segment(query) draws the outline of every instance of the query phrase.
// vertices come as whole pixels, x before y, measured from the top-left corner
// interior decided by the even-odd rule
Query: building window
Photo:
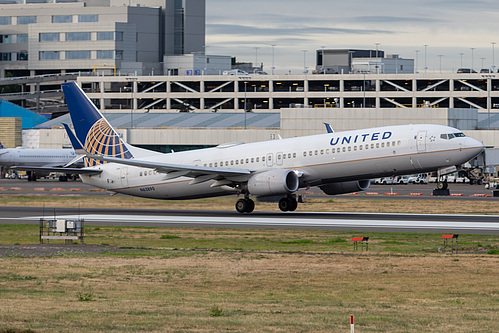
[[[97,59],[113,59],[114,57],[114,51],[112,50],[97,50]]]
[[[90,22],[98,22],[98,15],[96,14],[90,14],[86,15],[78,15],[78,21],[79,23]]]
[[[27,61],[28,59],[28,52],[17,52],[17,60],[20,61]]]
[[[118,41],[123,41],[123,32],[115,32],[115,40]]]
[[[39,59],[42,60],[59,60],[60,58],[59,51],[40,51],[39,54]]]
[[[28,34],[18,34],[17,37],[17,43],[28,43]]]
[[[42,42],[53,42],[60,41],[60,34],[58,33],[40,33],[39,36],[39,41]]]
[[[12,43],[12,35],[0,35],[0,43]]]
[[[52,23],[72,23],[73,19],[72,15],[53,15],[52,18]]]
[[[0,61],[11,61],[11,53],[0,53]]]
[[[9,25],[13,24],[10,22],[12,22],[12,18],[8,16],[3,16],[5,17],[0,17],[0,25]]]
[[[118,60],[123,60],[123,50],[116,50],[115,53],[116,51],[115,55],[116,53],[115,59]]]
[[[69,32],[71,33],[66,33],[66,41],[87,41],[91,39],[91,33],[89,32]]]
[[[67,60],[82,59],[91,59],[91,52],[89,51],[85,51],[81,50],[79,51],[66,51],[66,58]]]
[[[113,40],[114,38],[114,32],[109,32],[105,31],[107,32],[97,32],[97,40]]]
[[[36,23],[36,16],[21,16],[17,17],[17,24],[20,25]]]

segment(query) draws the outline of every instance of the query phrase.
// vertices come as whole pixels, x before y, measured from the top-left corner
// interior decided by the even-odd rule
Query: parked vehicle
[[[229,70],[223,71],[223,75],[249,75],[248,72],[242,70],[236,69],[232,70]]]
[[[457,71],[457,73],[478,73],[474,70],[469,68],[459,68]]]
[[[427,184],[428,182],[428,176],[426,173],[423,173],[419,174],[410,175],[407,182],[414,184]]]

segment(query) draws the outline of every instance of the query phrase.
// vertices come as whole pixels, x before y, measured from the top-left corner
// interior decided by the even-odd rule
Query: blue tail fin
[[[120,158],[129,159],[133,157],[127,146],[82,90],[75,82],[62,83],[62,86],[75,131],[76,137],[86,151],[91,154],[108,156]],[[92,159],[85,159],[85,166],[92,166],[103,163]]]
[[[1,142],[0,143],[0,149],[5,149],[5,148]]]
[[[69,128],[68,124],[63,123],[62,125],[63,125],[70,140],[71,144],[73,147],[73,148],[77,154],[84,154],[85,152],[81,143],[76,137],[72,130]]]

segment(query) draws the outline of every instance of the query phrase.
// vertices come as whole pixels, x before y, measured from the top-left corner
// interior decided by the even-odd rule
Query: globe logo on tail
[[[93,124],[87,135],[85,142],[85,150],[90,153],[96,155],[100,155],[119,158],[128,159],[132,158],[132,155],[124,143],[117,134],[110,126],[105,119],[101,118]],[[85,166],[93,166],[105,163],[107,163],[99,160],[85,158]]]

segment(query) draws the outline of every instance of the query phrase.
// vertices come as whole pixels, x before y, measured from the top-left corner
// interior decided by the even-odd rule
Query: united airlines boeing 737
[[[437,125],[413,125],[393,126],[323,134],[247,144],[239,143],[225,144],[212,148],[166,154],[152,152],[129,145],[123,141],[77,84],[71,81],[62,85],[76,134],[76,139],[86,153],[84,173],[81,177],[84,183],[112,191],[140,197],[160,199],[190,199],[238,194],[244,196],[236,201],[236,210],[241,213],[251,213],[256,205],[250,197],[281,196],[278,206],[283,211],[294,211],[298,204],[292,194],[301,188],[317,186],[326,194],[331,195],[367,190],[371,178],[427,172],[463,164],[483,151],[484,146],[476,140],[466,136],[458,129]]]

